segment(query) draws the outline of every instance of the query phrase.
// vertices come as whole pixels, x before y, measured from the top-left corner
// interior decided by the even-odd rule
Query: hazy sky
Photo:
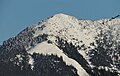
[[[11,37],[16,35],[17,34],[22,30],[28,26],[32,26],[30,25],[35,24],[43,19],[44,19],[52,15],[59,13],[63,13],[67,14],[72,15],[80,19],[93,19],[91,20],[106,18],[112,17],[117,15],[120,14],[120,0],[0,0],[0,43],[1,45],[3,41]]]

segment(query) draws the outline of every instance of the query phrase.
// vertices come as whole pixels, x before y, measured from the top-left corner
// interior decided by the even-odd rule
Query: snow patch
[[[33,48],[29,51],[28,52],[28,53],[33,54],[34,52],[46,55],[47,54],[51,55],[52,54],[59,56],[58,57],[62,56],[64,61],[65,61],[67,65],[72,65],[76,68],[79,75],[82,76],[80,75],[85,76],[89,76],[89,74],[83,69],[79,63],[72,59],[66,56],[62,51],[63,50],[61,50],[56,46],[53,44],[48,44],[47,42],[43,42],[41,43],[40,43]]]

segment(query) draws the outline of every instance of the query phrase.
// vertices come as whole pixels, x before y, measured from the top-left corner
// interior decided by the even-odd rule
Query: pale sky
[[[74,16],[80,19],[90,19],[94,20],[98,19],[109,18],[117,15],[120,14],[120,0],[0,0],[0,43],[1,45],[3,41],[18,34],[18,33],[24,29],[28,26],[32,26],[30,25],[35,24],[44,19],[52,15],[60,13],[63,13]]]

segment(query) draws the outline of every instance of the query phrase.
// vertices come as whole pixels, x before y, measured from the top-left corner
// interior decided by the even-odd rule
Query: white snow
[[[34,60],[30,55],[29,58],[29,62],[28,62],[31,66],[32,71],[34,67],[33,63],[34,65]]]
[[[91,21],[87,21],[79,20],[74,17],[63,14],[58,14],[56,15],[42,23],[42,24],[36,26],[36,28],[37,28],[41,26],[45,25],[46,27],[45,26],[44,30],[39,30],[37,29],[35,35],[36,36],[40,34],[45,33],[49,35],[52,35],[61,37],[65,39],[71,40],[72,42],[72,38],[75,38],[79,40],[79,41],[82,40],[84,44],[85,43],[87,45],[88,45],[92,42],[94,42],[94,37],[96,34],[97,33],[96,30],[92,24],[94,23]],[[87,26],[86,27],[85,26],[85,25],[89,25]],[[79,24],[80,22],[81,24],[81,25]],[[85,30],[84,28],[83,30],[84,27],[85,27]],[[91,27],[90,25],[91,23]]]
[[[77,71],[80,76],[89,76],[87,72],[83,69],[79,63],[72,59],[66,56],[62,51],[63,50],[61,50],[56,46],[53,44],[48,44],[47,42],[44,42],[40,43],[33,48],[29,51],[27,52],[33,54],[34,52],[46,55],[47,54],[51,55],[52,54],[59,56],[58,57],[62,56],[64,61],[65,61],[67,65],[72,65],[79,71]]]
[[[37,36],[42,34],[44,33],[49,35],[48,38],[48,40],[51,40],[53,42],[57,39],[54,37],[59,36],[61,38],[62,38],[68,41],[68,42],[72,42],[75,46],[78,45],[82,46],[81,45],[85,44],[86,47],[90,47],[90,49],[94,49],[97,45],[96,45],[94,37],[98,35],[99,34],[100,34],[101,29],[104,33],[105,32],[109,30],[112,30],[112,33],[110,34],[114,35],[114,40],[119,41],[120,39],[120,35],[118,35],[120,32],[120,21],[119,17],[118,19],[113,19],[110,21],[109,19],[95,20],[97,21],[91,20],[79,20],[76,18],[75,17],[63,14],[57,14],[55,15],[50,18],[45,20],[39,24],[34,27],[35,31],[34,37],[38,37]],[[45,54],[49,54],[53,53],[56,54],[61,53],[57,56],[61,55],[66,55],[64,56],[65,58],[66,56],[67,55],[63,54],[61,50],[58,49],[55,45],[51,45],[44,42],[44,43],[39,44],[36,46],[35,47],[37,48],[33,48],[35,52],[37,52]],[[88,50],[89,51],[85,50],[82,50],[78,52],[82,55],[83,55],[83,57],[89,62],[87,63],[91,63],[89,61],[90,57],[88,56],[87,56],[86,52],[90,51]],[[95,45],[95,46],[90,46],[90,43],[93,43],[94,41]],[[37,28],[39,27],[43,27],[41,26],[45,26],[42,30]],[[71,63],[72,63],[72,61],[71,61],[66,64]],[[29,51],[32,53],[33,53],[33,51]],[[75,40],[73,39],[74,37],[75,39]],[[82,41],[82,43],[79,42]],[[51,51],[52,49],[54,51]],[[92,64],[91,67],[93,66]],[[50,48],[51,50],[49,50]]]

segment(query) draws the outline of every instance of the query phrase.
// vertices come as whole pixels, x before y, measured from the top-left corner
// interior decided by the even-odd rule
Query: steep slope
[[[84,76],[89,76],[86,72],[79,64],[80,63],[78,63],[74,60],[66,56],[63,52],[61,52],[63,51],[58,48],[57,47],[57,46],[50,44],[47,43],[47,42],[43,42],[39,44],[33,48],[28,51],[28,53],[29,53],[33,54],[34,52],[46,55],[47,54],[51,55],[51,54],[59,56],[58,57],[62,56],[63,57],[63,61],[65,61],[67,65],[71,65],[75,67],[78,71],[78,74]]]
[[[36,59],[40,58],[44,59],[45,56],[37,55],[33,53],[40,53],[38,54],[48,55],[52,56],[53,60],[54,60],[54,56],[51,54],[59,56],[58,57],[58,58],[62,57],[64,61],[60,61],[67,64],[65,65],[66,64],[63,65],[69,67],[71,73],[71,70],[72,72],[71,76],[77,75],[76,74],[76,72],[72,70],[76,69],[79,76],[107,76],[105,75],[112,76],[119,76],[120,74],[120,44],[119,46],[120,40],[120,34],[119,36],[120,30],[120,19],[118,18],[111,19],[95,20],[97,21],[89,20],[80,20],[72,16],[67,15],[63,14],[57,14],[53,16],[52,16],[47,19],[42,21],[37,24],[32,26],[25,29],[16,36],[9,39],[3,42],[3,45],[0,46],[0,58],[1,64],[4,63],[11,63],[21,67],[26,67],[24,68],[28,69],[26,65],[31,65],[29,71],[30,69],[33,73],[34,70],[38,70],[40,69],[33,66],[40,66],[39,62],[33,61]],[[62,69],[62,73],[58,72],[55,72],[55,74],[59,74],[60,75],[65,72]],[[50,59],[48,59],[51,65],[53,64]],[[71,68],[70,64],[71,65],[75,68]],[[50,58],[52,57],[47,56],[45,57]],[[17,57],[18,58],[18,62],[16,62]],[[42,75],[42,73],[38,74],[37,72],[38,75]],[[70,74],[66,72],[66,75]],[[60,69],[67,68],[65,67],[64,67]],[[52,70],[53,68],[55,66],[52,66]],[[22,63],[20,62],[24,62],[24,64]],[[46,67],[50,69],[48,66]],[[41,69],[43,68],[45,67],[41,67]],[[54,63],[57,64],[57,62]],[[45,66],[49,64],[44,65]]]

